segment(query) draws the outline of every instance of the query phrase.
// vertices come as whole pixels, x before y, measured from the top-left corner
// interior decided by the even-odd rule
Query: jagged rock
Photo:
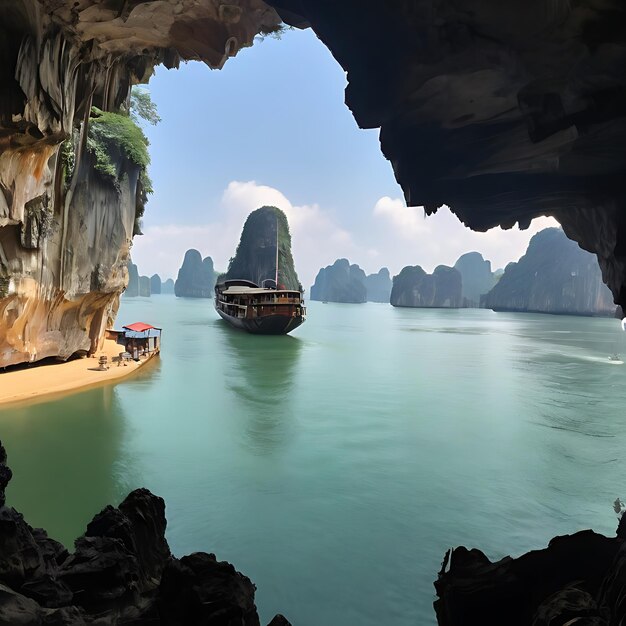
[[[438,598],[434,604],[439,626],[503,626],[527,626],[534,623],[539,626],[548,614],[552,616],[551,625],[567,623],[574,605],[589,619],[597,619],[583,624],[609,624],[598,620],[607,611],[612,612],[618,605],[597,601],[604,580],[611,576],[621,542],[616,538],[608,538],[587,530],[552,539],[546,549],[533,551],[514,559],[507,557],[493,564],[479,549],[468,550],[463,547],[448,551],[435,585]]]
[[[626,88],[626,50],[622,35],[626,30],[626,8],[621,0],[565,2],[524,2],[504,3],[463,0],[384,2],[297,0],[267,0],[287,22],[300,27],[310,25],[345,70],[347,78],[345,100],[361,128],[380,128],[381,149],[390,162],[409,206],[424,206],[429,215],[445,204],[470,228],[483,231],[498,224],[508,228],[518,222],[524,228],[534,216],[550,214],[558,218],[567,235],[598,256],[604,276],[619,304],[626,304],[626,231],[624,182],[626,170],[626,122],[624,96]]]
[[[517,263],[510,263],[499,281],[483,299],[484,306],[501,311],[522,311],[563,314],[613,316],[616,308],[610,290],[603,284],[600,271],[595,258],[566,237],[561,229],[551,228],[537,233],[530,241],[526,252]]]
[[[173,279],[168,279],[162,283],[161,289],[161,293],[164,294],[174,294],[175,292],[175,285]]]
[[[151,282],[149,277],[145,276],[140,276],[139,281],[139,296],[146,297],[151,297]]]
[[[162,294],[162,282],[160,276],[157,274],[153,274],[150,278],[150,288],[151,294]]]
[[[287,289],[303,291],[297,275],[291,251],[291,239],[288,222],[284,213],[276,207],[264,206],[250,213],[244,225],[235,257],[231,259],[227,272],[219,279],[245,279],[260,285],[266,279],[274,280],[276,272],[276,256],[277,228],[279,253],[278,266],[278,285]]]
[[[214,554],[196,553],[177,559],[171,555],[166,537],[165,502],[145,489],[136,489],[117,508],[108,505],[88,524],[85,534],[77,539],[73,554],[48,537],[42,529],[32,529],[14,509],[0,505],[0,623],[15,625],[47,624],[58,625],[125,623],[176,626],[210,624],[216,626],[260,626],[254,601],[255,585],[229,563],[218,562]],[[0,444],[0,475],[5,478],[4,487],[10,478],[4,448]],[[270,623],[290,625],[285,618],[277,615]]]
[[[394,277],[390,301],[393,306],[405,307],[448,308],[456,308],[462,306],[462,280],[460,272],[456,269],[441,265],[435,268],[433,274],[428,274],[419,266],[408,266],[402,269],[399,275]]]
[[[367,288],[365,284],[366,276],[364,271],[356,264],[351,265],[346,258],[336,260],[333,265],[320,269],[316,277],[315,282],[310,291],[311,300],[345,303],[363,303],[367,301]]]
[[[195,553],[177,560],[169,562],[163,575],[156,604],[160,618],[167,624],[240,624],[244,626],[259,626],[259,620],[254,603],[254,586],[250,580],[235,570],[231,564],[224,562],[218,562],[213,554]]]
[[[129,261],[128,264],[128,283],[124,292],[125,297],[135,297],[139,296],[139,277],[138,270],[136,265]]]
[[[8,466],[6,465],[7,459],[6,451],[0,441],[0,507],[3,507],[5,504],[5,489],[12,477],[12,472]]]
[[[480,307],[481,296],[487,294],[495,285],[496,279],[491,270],[491,264],[489,260],[484,260],[481,254],[477,252],[470,252],[460,256],[453,267],[461,273],[462,279],[462,286],[463,306],[468,307]]]
[[[217,277],[211,257],[207,257],[203,260],[199,252],[194,249],[186,251],[182,266],[178,273],[178,277],[175,284],[175,296],[180,297],[211,298],[215,294],[213,293],[215,282]]]
[[[365,284],[367,291],[367,301],[370,302],[389,303],[392,286],[392,282],[388,268],[384,267],[379,270],[379,273],[367,275],[365,279]]]

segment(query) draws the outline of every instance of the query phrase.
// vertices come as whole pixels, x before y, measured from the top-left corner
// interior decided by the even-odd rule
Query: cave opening
[[[439,264],[452,265],[461,254],[475,249],[483,252],[497,270],[522,256],[531,236],[543,228],[558,225],[552,218],[537,219],[528,230],[521,231],[513,221],[510,230],[475,233],[465,226],[445,207],[426,219],[422,207],[406,207],[389,163],[380,152],[378,129],[359,129],[343,100],[347,82],[345,72],[311,30],[285,30],[278,38],[267,37],[240,51],[219,73],[199,63],[188,63],[173,71],[159,65],[147,87],[162,119],[156,126],[142,125],[151,143],[151,173],[155,191],[148,202],[143,222],[145,235],[134,239],[132,257],[142,273],[174,278],[186,249],[195,248],[212,257],[217,268],[224,270],[235,249],[239,231],[247,213],[267,202],[287,209],[292,224],[295,258],[308,290],[319,269],[345,257],[372,273],[387,265],[394,276],[405,266],[420,264],[430,273]]]

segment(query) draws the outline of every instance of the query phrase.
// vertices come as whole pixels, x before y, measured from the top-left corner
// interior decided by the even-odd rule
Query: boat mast
[[[276,217],[276,250],[275,277],[275,281],[276,289],[278,289],[278,273],[279,253],[279,249],[278,247],[279,245],[278,230],[279,232],[278,214]]]

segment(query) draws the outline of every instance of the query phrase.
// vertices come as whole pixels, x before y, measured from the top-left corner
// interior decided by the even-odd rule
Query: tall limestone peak
[[[394,276],[390,300],[392,306],[405,307],[446,308],[457,308],[462,306],[462,276],[458,270],[444,265],[436,266],[433,274],[428,274],[419,266],[408,266],[403,268],[398,276]]]
[[[576,243],[568,239],[560,228],[547,228],[532,236],[526,252],[517,263],[509,263],[499,281],[483,299],[484,306],[497,310],[521,311],[583,315],[614,315],[616,308],[610,291],[602,281],[601,271],[593,254],[581,249]]]
[[[453,267],[462,274],[462,294],[464,302],[464,306],[471,307],[479,307],[481,296],[486,294],[495,286],[496,279],[491,269],[491,265],[490,261],[484,259],[480,253],[475,251],[466,253],[460,256]]]
[[[216,274],[214,268],[212,257],[207,257],[203,259],[199,251],[194,249],[189,249],[186,253],[175,284],[175,296],[182,297],[211,298],[216,279]]]
[[[227,272],[219,279],[245,279],[260,285],[267,279],[274,279],[276,270],[276,254],[277,232],[278,228],[278,247],[279,251],[278,270],[278,283],[280,287],[303,291],[295,269],[291,249],[291,239],[287,217],[279,208],[271,206],[263,206],[250,214],[245,222],[235,257],[231,258]]]

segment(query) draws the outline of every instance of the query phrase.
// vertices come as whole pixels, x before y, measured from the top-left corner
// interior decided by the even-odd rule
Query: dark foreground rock
[[[22,625],[41,624],[59,625],[90,624],[256,626],[260,624],[254,601],[255,585],[229,563],[217,561],[215,555],[199,552],[177,559],[171,553],[165,537],[165,501],[145,489],[134,490],[117,508],[108,506],[93,518],[83,535],[76,540],[74,553],[69,553],[64,546],[48,537],[44,529],[33,529],[15,509],[5,506],[5,488],[11,478],[4,449],[0,443],[0,624]],[[278,614],[270,623],[275,626],[289,626],[289,622]]]
[[[623,534],[618,528],[618,537],[608,538],[588,530],[552,539],[546,549],[530,552],[515,559],[508,557],[493,563],[479,550],[460,547],[447,552],[435,586],[438,598],[434,604],[438,622],[440,626],[594,626],[617,626],[626,622],[626,546],[623,540]]]

